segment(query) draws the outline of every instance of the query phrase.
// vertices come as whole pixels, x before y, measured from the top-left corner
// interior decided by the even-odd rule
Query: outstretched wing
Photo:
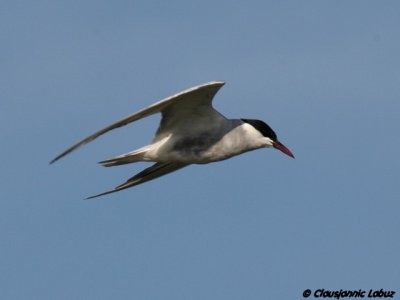
[[[107,132],[126,125],[140,119],[165,110],[167,112],[171,111],[171,107],[177,106],[191,101],[192,108],[198,105],[202,106],[207,105],[211,107],[211,103],[214,96],[225,83],[221,81],[213,81],[183,91],[153,104],[114,123],[104,128],[85,138],[76,144],[66,150],[53,159],[50,163],[51,164],[82,146],[86,144]],[[193,100],[196,104],[192,102]]]
[[[124,183],[118,186],[112,190],[102,193],[87,198],[85,199],[90,199],[105,195],[123,190],[140,184],[154,179],[167,174],[173,172],[186,166],[189,164],[177,163],[172,163],[166,162],[168,163],[155,163],[150,167],[145,169],[136,175],[129,179]]]

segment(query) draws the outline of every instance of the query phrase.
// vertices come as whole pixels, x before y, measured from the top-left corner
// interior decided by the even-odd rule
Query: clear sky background
[[[33,1],[3,0],[0,4],[0,132],[1,136],[0,207],[0,299],[302,299],[304,289],[394,289],[400,298],[400,225],[399,158],[400,136],[400,3],[396,1],[140,1]],[[214,100],[215,107],[229,117],[257,118],[266,121],[296,156],[294,160],[273,149],[255,151],[220,163],[190,167],[135,188],[91,201],[81,199],[114,187],[147,166],[143,163],[113,168],[103,168],[96,162],[143,146],[149,142],[158,124],[159,115],[109,133],[53,165],[47,164],[55,155],[87,135],[120,118],[174,93],[211,80],[227,81]]]

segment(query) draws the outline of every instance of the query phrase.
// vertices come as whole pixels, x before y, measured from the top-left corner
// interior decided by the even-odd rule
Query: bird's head
[[[274,148],[279,150],[285,154],[293,158],[294,158],[294,156],[292,152],[285,146],[279,141],[276,134],[269,125],[264,122],[260,120],[250,119],[240,119],[244,122],[249,124],[254,127],[257,131],[261,133],[262,137],[262,143],[264,147],[274,147]]]

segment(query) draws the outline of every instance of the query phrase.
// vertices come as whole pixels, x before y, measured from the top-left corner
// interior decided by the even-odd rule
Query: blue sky
[[[1,175],[0,204],[0,298],[6,299],[301,299],[304,289],[385,289],[400,292],[399,188],[400,34],[400,3],[394,1],[10,1],[0,3],[0,90]],[[91,201],[81,199],[116,186],[145,167],[144,163],[114,168],[102,168],[96,162],[148,144],[158,123],[158,115],[110,133],[51,166],[47,163],[58,153],[87,135],[128,114],[179,91],[212,80],[227,81],[215,99],[215,107],[229,117],[258,118],[268,122],[297,157],[293,160],[274,150],[258,150],[220,163],[190,167],[135,188]]]

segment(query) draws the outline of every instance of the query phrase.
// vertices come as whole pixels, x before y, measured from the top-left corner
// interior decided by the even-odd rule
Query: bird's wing
[[[143,183],[154,179],[167,174],[173,172],[186,166],[189,164],[177,163],[172,163],[168,162],[166,163],[156,163],[137,174],[129,179],[124,183],[118,186],[112,190],[102,193],[87,198],[85,199],[90,199],[105,195],[123,190]]]
[[[85,138],[76,144],[72,146],[60,154],[51,161],[50,164],[65,156],[80,147],[88,143],[103,134],[109,131],[126,125],[140,119],[162,111],[172,111],[168,108],[171,106],[175,106],[190,102],[192,106],[201,105],[207,105],[211,107],[211,103],[214,96],[217,92],[225,83],[221,81],[213,81],[183,91],[153,104],[114,123],[100,130]]]

